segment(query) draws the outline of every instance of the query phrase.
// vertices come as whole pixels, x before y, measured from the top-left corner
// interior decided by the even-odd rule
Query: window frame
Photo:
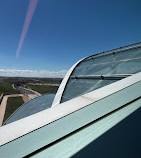
[[[141,42],[137,42],[132,44],[131,44],[123,46],[124,47],[118,47],[120,48],[113,49],[103,52],[89,56],[86,57],[80,60],[73,65],[69,70],[62,81],[56,94],[53,102],[52,107],[56,106],[61,103],[61,100],[67,84],[69,80],[70,77],[75,69],[79,64],[85,60],[87,60],[94,59],[99,57],[108,55],[117,53],[132,49],[139,48],[141,48]]]
[[[18,152],[25,152],[25,154],[30,153],[35,151],[35,147],[29,152],[27,145],[31,146],[30,147],[38,146],[38,148],[36,147],[36,150],[44,146],[55,141],[61,137],[63,137],[74,130],[78,129],[84,125],[86,125],[90,120],[81,120],[85,118],[80,119],[77,113],[82,111],[88,114],[91,110],[88,108],[92,107],[96,110],[93,110],[94,113],[90,116],[87,116],[93,121],[119,108],[125,104],[131,101],[140,97],[140,91],[136,92],[137,88],[141,88],[141,72],[111,84],[78,97],[66,102],[59,104],[59,106],[54,107],[32,115],[4,126],[0,127],[0,152],[6,150],[10,150],[12,146],[16,146],[20,148]],[[115,95],[119,95],[122,99],[120,99],[118,104],[114,105],[113,101],[108,101],[108,107],[105,107],[104,99],[107,99]],[[46,140],[43,144],[37,144],[32,140],[37,140],[37,134],[41,139]],[[63,124],[60,128],[60,123],[66,119],[68,119],[71,115],[75,118],[68,122],[63,122]],[[81,121],[75,128],[75,121]],[[23,140],[30,142],[30,144],[25,145]],[[123,98],[122,90],[127,96]],[[129,88],[130,93],[125,92]],[[38,133],[43,130],[45,131],[41,134]],[[23,147],[22,150],[25,148],[25,151],[21,151],[21,147]],[[131,90],[134,86],[134,92]],[[71,131],[70,126],[74,128]],[[103,105],[99,102],[104,102]],[[58,129],[57,131],[53,129]],[[47,140],[44,139],[45,136]],[[81,122],[85,122],[84,124]]]

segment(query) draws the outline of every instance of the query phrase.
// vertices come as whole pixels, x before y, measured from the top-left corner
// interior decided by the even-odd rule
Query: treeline
[[[57,84],[61,83],[62,79],[63,78],[42,78],[28,77],[0,77],[0,82],[5,82],[13,84],[14,83],[18,83],[16,84],[20,83],[24,84],[31,83],[57,83]]]
[[[4,95],[15,94],[19,94],[19,91],[18,91],[14,89],[13,90],[12,84],[8,83],[0,83],[0,93],[3,93]]]

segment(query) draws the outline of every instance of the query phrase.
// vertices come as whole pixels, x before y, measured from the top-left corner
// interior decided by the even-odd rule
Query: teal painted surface
[[[88,106],[62,118],[56,121],[37,130],[24,136],[9,143],[0,147],[0,157],[7,157],[5,158],[11,157],[9,158],[14,157],[14,158],[19,157],[17,158],[22,157],[58,139],[87,124],[104,115],[120,107],[137,98],[140,97],[141,93],[141,82],[139,82],[118,92]]]
[[[102,119],[94,123],[79,131],[72,135],[53,145],[47,148],[46,148],[40,152],[37,153],[30,157],[35,158],[43,158],[47,157],[52,158],[66,158],[70,157],[82,149],[89,144],[95,140],[110,129],[132,113],[140,107],[141,107],[141,99],[140,99],[125,107],[121,109]],[[94,152],[94,151],[95,150],[91,151]],[[131,131],[126,131],[129,132]],[[89,153],[88,154],[89,156]]]

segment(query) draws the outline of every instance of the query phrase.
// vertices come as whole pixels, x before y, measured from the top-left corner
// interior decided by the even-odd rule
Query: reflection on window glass
[[[107,85],[111,83],[118,81],[116,80],[102,80],[86,79],[70,79],[68,83],[62,98],[62,102],[64,102],[76,97],[89,92],[97,89]]]
[[[69,80],[66,86],[62,97],[61,102],[64,102],[81,95],[97,89],[104,86],[114,82],[117,80],[111,80],[107,81],[94,79],[77,79],[77,76],[99,75],[116,75],[125,74],[123,75],[129,74],[133,74],[137,73],[141,71],[141,48],[139,47],[137,48],[131,49],[119,52],[107,54],[107,55],[104,54],[102,55],[91,57],[88,58],[83,60],[80,64],[78,64],[72,73],[71,76],[76,76],[76,79],[69,79]]]
[[[15,112],[14,113],[4,124],[7,124],[23,118],[36,113],[49,108],[51,107],[53,100],[55,96],[55,94],[45,94],[47,95],[43,95],[36,98],[28,102],[23,105]]]

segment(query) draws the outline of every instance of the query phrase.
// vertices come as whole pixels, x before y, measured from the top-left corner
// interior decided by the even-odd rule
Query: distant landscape
[[[1,125],[10,117],[12,113],[24,103],[25,103],[30,100],[43,94],[55,94],[62,80],[62,78],[43,78],[25,77],[0,77],[0,97],[1,95],[0,102],[0,119]],[[2,109],[4,109],[3,106],[5,106],[5,110]]]

